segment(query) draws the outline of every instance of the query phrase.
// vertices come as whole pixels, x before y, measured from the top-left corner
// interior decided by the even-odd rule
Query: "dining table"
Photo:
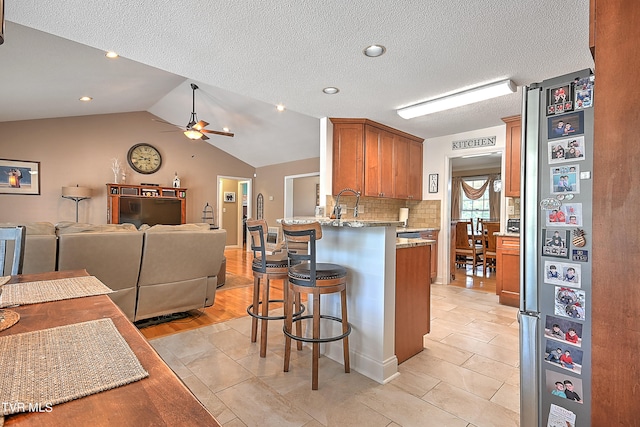
[[[220,426],[217,420],[201,403],[162,359],[136,327],[107,295],[103,294],[24,305],[9,308],[19,314],[19,321],[14,325],[0,332],[0,338],[86,322],[110,319],[143,368],[148,373],[147,377],[127,384],[47,407],[37,411],[13,413],[4,417],[4,426],[85,426]],[[89,276],[86,270],[73,270],[11,276],[6,285]],[[0,383],[0,406],[3,391]]]

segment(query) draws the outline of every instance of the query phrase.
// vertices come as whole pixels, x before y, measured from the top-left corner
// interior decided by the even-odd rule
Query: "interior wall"
[[[275,226],[277,219],[283,218],[284,214],[284,191],[285,185],[284,178],[291,175],[311,173],[319,173],[320,163],[319,157],[267,166],[256,169],[255,187],[253,193],[254,202],[260,192],[264,198],[264,218],[270,226]],[[253,203],[251,215],[252,219],[256,217],[256,204],[257,203]]]
[[[319,191],[317,188],[320,182],[320,176],[302,177],[293,179],[293,216],[315,216],[315,208],[317,205],[317,196],[319,196]]]
[[[0,222],[23,222],[46,221],[54,223],[75,220],[75,202],[61,198],[61,187],[77,185],[93,188],[93,198],[79,202],[79,221],[100,224],[107,223],[106,206],[106,184],[114,181],[114,175],[111,169],[112,158],[118,158],[126,167],[127,175],[126,184],[155,183],[164,186],[171,186],[176,171],[181,180],[181,186],[187,188],[187,222],[202,222],[202,212],[207,201],[217,213],[217,175],[252,176],[255,168],[203,141],[193,141],[186,139],[180,131],[166,132],[167,126],[153,121],[154,116],[147,112],[113,114],[8,122],[0,122],[0,157],[6,159],[40,161],[41,195],[12,195],[0,194]],[[141,142],[149,143],[159,149],[162,156],[162,165],[158,173],[147,175],[134,173],[125,160],[130,147]]]
[[[239,194],[239,181],[232,179],[221,179],[222,185],[222,199],[224,200],[222,208],[222,218],[220,224],[227,232],[226,243],[228,245],[238,245],[238,240],[237,236],[238,232],[238,221],[239,209],[241,209],[242,201],[242,194]],[[234,198],[233,202],[226,197],[229,193],[233,193]]]

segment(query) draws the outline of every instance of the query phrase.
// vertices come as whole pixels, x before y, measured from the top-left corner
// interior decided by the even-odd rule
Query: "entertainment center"
[[[186,188],[163,187],[151,185],[107,184],[107,223],[112,224],[131,223],[138,227],[145,223],[151,226],[158,224],[167,224],[171,225],[184,224],[186,220]]]

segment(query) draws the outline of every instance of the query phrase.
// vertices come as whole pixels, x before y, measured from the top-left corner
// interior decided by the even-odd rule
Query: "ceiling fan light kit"
[[[459,92],[439,98],[404,107],[397,110],[397,114],[404,119],[409,119],[446,110],[513,93],[518,89],[511,80],[504,80],[498,82],[464,91]]]

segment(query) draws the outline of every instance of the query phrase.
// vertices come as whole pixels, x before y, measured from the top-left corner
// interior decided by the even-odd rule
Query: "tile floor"
[[[499,305],[496,294],[433,283],[431,333],[425,337],[425,350],[399,366],[400,375],[384,386],[354,371],[346,375],[341,365],[327,358],[320,359],[319,390],[311,391],[311,351],[306,347],[300,352],[293,350],[290,373],[282,372],[284,348],[280,324],[270,322],[267,358],[260,358],[258,343],[250,343],[250,316],[151,340],[151,344],[222,425],[230,427],[243,426],[344,426],[391,427],[427,426],[494,427],[519,425],[519,387],[518,326],[515,308]]]

